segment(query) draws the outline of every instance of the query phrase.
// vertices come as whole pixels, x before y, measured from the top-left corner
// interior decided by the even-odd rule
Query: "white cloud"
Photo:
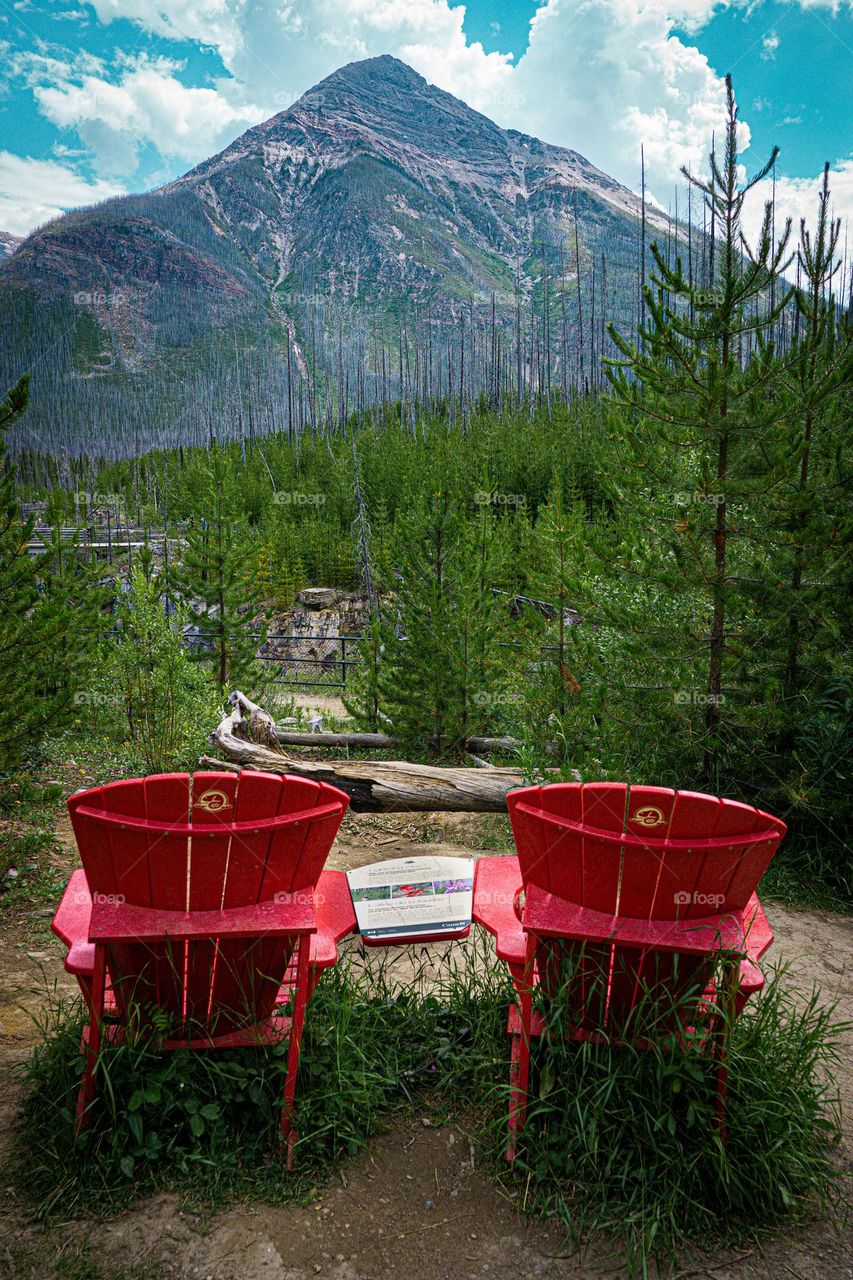
[[[799,239],[801,220],[805,218],[806,230],[813,230],[817,220],[818,200],[823,178],[822,172],[814,177],[795,177],[777,176],[775,187],[776,226],[780,232],[788,216],[792,221],[792,246]],[[832,166],[829,175],[830,207],[833,218],[841,217],[844,223],[853,211],[853,157],[848,157]],[[766,202],[771,200],[773,192],[772,182],[769,178],[750,192],[744,212],[743,227],[749,241],[752,245],[758,234]]]
[[[36,86],[34,93],[44,115],[59,128],[73,128],[96,155],[99,171],[108,176],[130,176],[136,168],[139,144],[152,142],[163,157],[191,162],[220,148],[264,115],[262,109],[230,101],[228,84],[220,88],[190,88],[176,77],[181,65],[164,58],[151,60],[141,57],[125,60],[117,81],[109,81],[104,75],[89,74],[57,84]]]
[[[704,167],[713,129],[719,129],[724,109],[724,86],[702,53],[671,35],[672,21],[662,4],[637,5],[636,0],[550,0],[534,17],[529,48],[513,74],[513,85],[525,95],[521,113],[526,130],[550,141],[575,148],[615,178],[636,189],[639,181],[641,142],[644,146],[648,187],[662,203],[667,203],[684,164],[696,171]],[[748,145],[748,128],[743,129],[743,144]]]
[[[123,188],[111,182],[99,180],[91,183],[60,162],[18,156],[6,151],[0,151],[0,228],[14,234],[25,235],[35,227],[74,207],[98,202],[123,192]]]
[[[576,150],[623,183],[638,189],[641,142],[644,147],[649,192],[667,205],[684,164],[704,172],[712,131],[721,129],[724,105],[723,82],[689,37],[672,33],[699,30],[721,5],[744,4],[746,0],[543,0],[532,21],[529,47],[513,66],[511,54],[489,53],[464,35],[464,9],[445,0],[178,0],[90,0],[101,22],[125,18],[146,32],[215,49],[226,73],[209,87],[187,87],[175,61],[137,57],[108,68],[94,59],[89,62],[30,56],[27,71],[42,110],[58,126],[75,130],[91,150],[100,175],[131,177],[141,146],[151,143],[168,162],[190,166],[217,150],[246,128],[289,105],[308,88],[346,62],[391,52],[429,79],[499,122]],[[835,0],[796,0],[803,5],[835,9]],[[744,123],[740,142],[746,150],[750,132]]]
[[[127,172],[138,140],[152,140],[163,154],[198,161],[250,123],[286,106],[302,92],[345,62],[389,52],[401,58],[431,81],[505,124],[576,149],[619,179],[637,186],[640,140],[644,141],[650,189],[666,203],[682,164],[703,164],[713,126],[720,124],[722,84],[702,54],[672,35],[674,23],[695,27],[706,21],[715,4],[713,0],[547,0],[532,19],[530,46],[514,67],[510,54],[486,53],[479,42],[469,43],[463,29],[464,9],[440,0],[255,0],[251,6],[232,0],[92,0],[102,22],[124,16],[151,33],[214,45],[231,77],[211,89],[182,90],[174,71],[153,67],[123,75],[116,84],[97,76],[40,90],[40,103],[54,122],[76,127],[96,152],[104,172]]]
[[[764,35],[761,42],[762,46],[762,50],[760,56],[762,60],[774,60],[777,51],[781,42],[779,36],[775,31],[771,30]]]
[[[242,0],[144,0],[89,0],[101,22],[108,23],[117,19],[126,19],[152,34],[176,40],[189,40],[218,50],[227,64],[240,42],[240,14],[243,7]],[[286,1],[279,6],[283,10],[290,7]]]

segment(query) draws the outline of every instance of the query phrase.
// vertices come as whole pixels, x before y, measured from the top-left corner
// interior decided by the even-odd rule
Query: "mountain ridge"
[[[430,349],[434,340],[450,377],[450,337],[468,308],[472,342],[487,321],[508,340],[520,313],[560,305],[559,352],[547,351],[562,368],[563,385],[578,384],[596,351],[596,330],[604,317],[624,323],[635,310],[639,204],[638,198],[579,154],[500,127],[388,55],[347,64],[310,89],[289,108],[253,127],[215,155],[150,193],[112,198],[98,206],[69,213],[31,234],[0,267],[0,286],[7,303],[1,376],[8,382],[34,350],[33,409],[20,442],[42,448],[46,433],[74,453],[99,448],[109,453],[198,438],[218,416],[243,424],[249,406],[235,384],[249,367],[258,389],[251,428],[259,433],[282,428],[281,400],[288,402],[288,429],[300,429],[341,403],[345,387],[358,384],[363,400],[409,393],[404,372],[391,377],[387,365],[402,365],[401,331],[423,323],[411,313],[428,311]],[[496,371],[471,367],[469,383],[496,383]],[[530,383],[533,358],[529,352],[516,382]],[[649,224],[664,230],[665,218],[647,209]],[[123,399],[131,406],[134,428],[128,435]],[[584,279],[592,273],[594,291],[586,298]],[[61,403],[48,424],[50,397]],[[552,344],[550,315],[544,331]],[[598,312],[594,281],[599,272]]]

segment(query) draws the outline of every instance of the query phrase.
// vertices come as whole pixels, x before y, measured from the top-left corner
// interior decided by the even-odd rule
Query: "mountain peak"
[[[606,291],[597,314],[621,323],[634,315],[639,206],[636,197],[574,153],[504,129],[390,55],[349,62],[284,111],[247,131],[228,148],[153,193],[119,199],[57,219],[0,264],[0,303],[13,318],[6,329],[27,336],[41,371],[20,444],[39,449],[57,430],[56,404],[63,404],[64,446],[84,452],[95,442],[114,451],[191,439],[204,401],[212,415],[234,418],[230,379],[222,375],[236,359],[235,332],[245,335],[246,367],[257,380],[258,421],[279,423],[282,403],[299,415],[316,413],[317,395],[342,374],[372,399],[381,387],[374,361],[395,365],[396,335],[414,323],[417,343],[427,331],[436,352],[455,350],[461,314],[477,332],[491,332],[503,353],[517,345],[519,306],[540,308],[543,273],[567,289],[566,246],[580,259],[582,279],[606,255]],[[591,305],[580,324],[573,295],[558,327],[566,354],[596,333]],[[0,343],[0,370],[8,384],[23,363],[20,347]],[[564,385],[575,385],[592,349],[560,366]],[[135,445],[126,444],[126,404],[142,405]],[[365,372],[365,352],[373,343],[372,369]],[[520,350],[513,378],[527,357]]]
[[[386,85],[426,87],[428,82],[405,62],[389,54],[384,54],[365,59],[353,61],[339,68],[319,83],[312,92],[320,90],[324,85],[342,83],[360,86],[378,81]]]

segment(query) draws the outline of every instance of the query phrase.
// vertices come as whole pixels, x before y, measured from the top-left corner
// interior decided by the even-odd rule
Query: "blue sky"
[[[640,143],[645,147],[650,190],[668,204],[682,163],[701,168],[712,130],[720,120],[723,74],[731,69],[750,144],[743,157],[747,167],[760,164],[775,142],[781,146],[778,188],[782,204],[795,218],[813,211],[815,184],[824,160],[833,163],[832,193],[839,213],[853,211],[853,10],[849,0],[737,0],[541,0],[469,0],[463,7],[442,0],[33,0],[0,0],[0,228],[22,234],[59,211],[122,191],[147,189],[182,173],[252,125],[289,105],[305,89],[348,60],[389,52],[498,121],[575,149],[628,185],[637,187]]]

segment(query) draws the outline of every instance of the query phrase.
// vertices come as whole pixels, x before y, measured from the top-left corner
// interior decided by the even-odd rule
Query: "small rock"
[[[325,609],[333,607],[337,600],[337,592],[334,588],[312,587],[301,590],[298,594],[298,600],[305,608],[315,610]]]

